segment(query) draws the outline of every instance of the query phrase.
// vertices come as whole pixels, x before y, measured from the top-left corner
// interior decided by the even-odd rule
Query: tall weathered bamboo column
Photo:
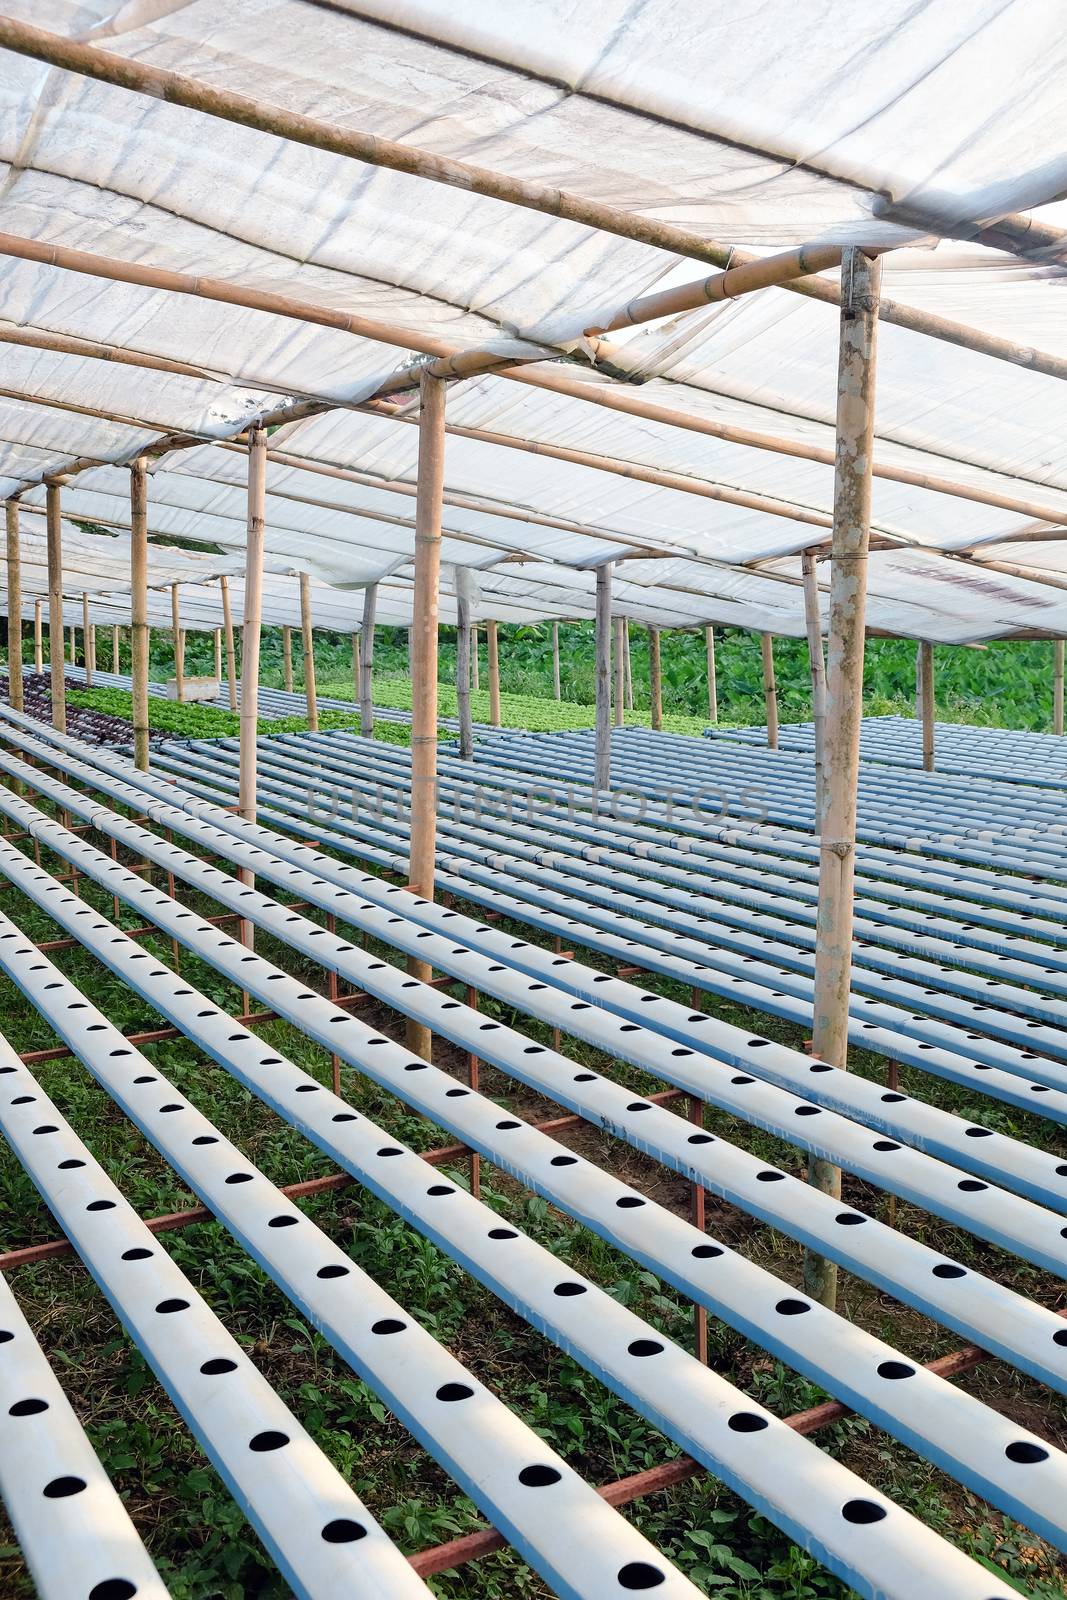
[[[822,638],[819,596],[815,555],[809,550],[802,553],[803,586],[806,629],[812,687],[812,704],[814,729],[816,816],[821,814],[825,764],[826,678]]]
[[[472,671],[471,678],[472,688],[475,692],[480,690],[480,659],[479,650],[478,627],[474,625],[471,631],[471,659]]]
[[[294,679],[293,674],[292,643],[292,627],[287,625],[282,627],[283,675],[283,687],[288,692],[293,692]]]
[[[219,581],[223,615],[223,626],[225,643],[229,705],[232,713],[236,713],[238,709],[235,642],[230,599],[227,576],[220,576]]]
[[[66,732],[64,638],[62,579],[62,548],[60,490],[58,484],[48,483],[46,490],[46,528],[49,617],[49,651],[53,726],[60,732]]]
[[[632,711],[634,707],[631,649],[631,639],[630,622],[628,618],[624,620],[623,638],[624,646],[625,692],[626,709]]]
[[[147,461],[142,457],[133,462],[130,480],[131,561],[131,691],[135,765],[141,770],[149,770],[149,710],[148,706],[149,646],[147,583]]]
[[[373,704],[373,672],[375,637],[375,617],[377,594],[377,584],[371,584],[365,589],[362,628],[362,650],[360,674],[360,735],[368,739],[373,736],[374,721]]]
[[[354,631],[351,636],[352,668],[353,696],[354,703],[358,703],[360,683],[360,636],[358,631]]]
[[[176,699],[182,703],[185,698],[184,639],[181,625],[179,587],[178,583],[172,583],[171,588],[171,606]]]
[[[1064,732],[1064,687],[1065,643],[1064,639],[1056,639],[1053,646],[1053,732],[1061,736]]]
[[[612,661],[613,683],[613,725],[620,727],[624,725],[625,696],[625,652],[624,639],[625,619],[617,616],[613,621],[613,654]]]
[[[717,683],[714,628],[710,625],[705,625],[706,665],[709,721],[713,724],[718,722]]]
[[[310,579],[307,573],[301,572],[299,582],[300,593],[303,671],[307,718],[310,732],[318,732],[317,700]]]
[[[919,645],[919,707],[922,725],[922,764],[925,771],[933,771],[935,764],[935,691],[933,645],[931,641],[921,641]]]
[[[867,560],[869,548],[876,349],[880,264],[851,246],[843,259],[838,385],[825,742],[825,785],[820,820],[820,863],[813,1021],[813,1055],[822,1060],[846,1068],[854,909],[853,904],[859,747],[862,716]],[[828,1306],[836,1305],[836,1265],[809,1251],[804,1260],[804,1283],[808,1293]],[[809,1162],[809,1181],[824,1192],[840,1196],[840,1170],[815,1156]]]
[[[655,627],[648,627],[648,634],[650,682],[650,719],[652,730],[662,730],[662,684],[660,630]]]
[[[90,618],[90,610],[88,593],[83,591],[82,602],[83,632],[84,681],[87,688],[92,687],[95,662],[94,657],[94,645],[93,630]]]
[[[43,604],[41,598],[36,598],[34,602],[34,661],[35,673],[39,675],[43,674],[43,637],[42,618]]]
[[[111,631],[111,672],[116,673],[121,671],[120,656],[120,628],[118,624],[113,624]]]
[[[248,431],[247,515],[242,632],[239,743],[239,815],[254,822],[257,814],[257,749],[259,668],[262,618],[263,566],[264,555],[267,431],[258,427]],[[241,921],[241,942],[251,947],[255,938],[251,922]],[[242,883],[254,885],[254,875],[245,867],[238,872]]]
[[[22,646],[22,606],[21,559],[19,541],[19,506],[17,500],[9,499],[6,503],[6,567],[8,614],[8,674],[10,706],[19,712],[24,709]]]
[[[551,625],[552,665],[552,674],[554,698],[558,703],[561,699],[560,660],[559,641],[559,621],[553,621]]]
[[[498,629],[497,620],[488,620],[486,624],[489,682],[490,722],[494,727],[499,727],[501,723]]]
[[[779,726],[778,707],[772,634],[765,632],[761,634],[762,671],[767,733],[767,744],[769,748],[777,749],[779,741]]]
[[[613,563],[607,562],[596,568],[595,613],[595,756],[594,785],[599,792],[610,788],[611,749],[611,705],[612,581]]]
[[[214,677],[221,685],[222,671],[222,629],[217,627],[213,631],[214,657]]]
[[[409,881],[412,890],[425,900],[434,898],[436,831],[438,683],[438,633],[442,500],[444,480],[446,384],[424,372],[420,381],[419,441],[416,510],[413,622],[410,634],[412,650],[412,731]],[[406,1033],[408,1048],[425,1059],[431,1058],[432,1042],[429,1028],[409,1018]],[[410,975],[428,982],[432,971],[426,963],[411,959],[408,965]]]
[[[455,571],[455,592],[457,611],[456,683],[460,759],[473,760],[473,735],[471,701],[471,638],[476,633],[471,623],[472,595],[472,576],[469,568],[456,566]]]

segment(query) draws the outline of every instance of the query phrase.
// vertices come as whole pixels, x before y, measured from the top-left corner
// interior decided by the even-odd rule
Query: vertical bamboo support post
[[[43,654],[42,599],[36,598],[34,604],[34,661],[35,673],[39,675],[43,674]]]
[[[634,706],[631,649],[630,624],[629,619],[624,619],[624,626],[623,630],[626,702],[626,710],[633,712]]]
[[[412,643],[412,730],[409,883],[414,893],[427,900],[433,900],[436,851],[437,736],[438,704],[438,631],[442,501],[444,482],[446,384],[423,371],[420,382],[419,440],[417,479]],[[428,1027],[409,1018],[406,1034],[407,1046],[422,1059],[431,1059],[432,1039]],[[408,972],[425,983],[432,975],[428,964],[410,958]]]
[[[217,682],[221,685],[222,673],[222,628],[214,628],[213,633],[214,661],[214,676]]]
[[[309,574],[301,572],[299,580],[304,684],[308,725],[311,732],[318,732],[318,721],[312,612]]]
[[[87,688],[92,687],[95,665],[95,629],[90,619],[89,598],[87,592],[83,592],[83,647],[84,681]]]
[[[1064,687],[1065,643],[1064,639],[1056,639],[1053,645],[1053,730],[1055,734],[1064,735]]]
[[[46,523],[49,618],[49,649],[53,727],[62,734],[66,731],[64,639],[62,580],[62,548],[60,490],[58,485],[49,482],[46,489]]]
[[[815,554],[806,550],[802,555],[802,566],[806,629],[812,688],[812,705],[814,729],[816,818],[820,816],[823,802],[822,795],[825,773],[826,676],[822,639],[821,620]]]
[[[831,559],[824,802],[820,822],[820,863],[812,1045],[815,1058],[846,1068],[854,909],[853,902],[859,745],[862,715],[867,559],[869,549],[876,352],[880,265],[852,246],[843,258],[836,433],[835,483]],[[804,1286],[810,1296],[828,1306],[836,1306],[837,1265],[809,1250],[804,1261]],[[809,1160],[809,1181],[821,1191],[840,1197],[841,1171],[823,1158]]]
[[[175,686],[176,699],[181,703],[185,698],[184,642],[181,624],[179,586],[176,582],[171,587],[171,605]]]
[[[19,540],[19,506],[17,501],[10,499],[6,502],[6,569],[8,612],[8,677],[10,706],[17,711],[23,711],[24,706],[22,650],[22,608],[21,563]]]
[[[935,692],[933,646],[930,641],[921,641],[919,647],[919,696],[922,725],[922,763],[924,771],[933,771],[935,764]]]
[[[486,625],[489,681],[490,722],[493,727],[501,727],[498,627],[496,620],[489,620]]]
[[[768,748],[777,749],[779,741],[779,720],[773,644],[773,635],[764,631],[761,635],[761,649],[763,682]]]
[[[249,429],[248,443],[247,515],[242,640],[239,742],[239,815],[255,822],[257,811],[257,763],[258,689],[262,610],[267,434],[264,428]],[[242,921],[241,942],[251,948],[253,941],[252,923]],[[254,875],[245,868],[238,874],[242,882],[250,886],[254,884]]]
[[[595,579],[595,754],[594,785],[597,791],[606,791],[610,786],[611,752],[611,727],[612,579],[613,563],[606,562],[596,568]]]
[[[149,638],[147,586],[147,462],[142,456],[131,466],[130,489],[131,552],[131,679],[132,719],[134,734],[135,765],[144,772],[149,768],[149,713],[148,704]]]
[[[365,589],[362,625],[362,652],[360,674],[360,733],[363,738],[373,738],[374,721],[373,700],[373,672],[375,637],[375,617],[377,594],[377,584],[371,584]]]
[[[470,623],[471,607],[471,573],[469,568],[456,566],[455,571],[455,594],[457,610],[456,686],[459,727],[459,755],[462,760],[473,760],[473,735],[471,697],[471,638],[475,631]]]
[[[617,616],[613,622],[613,721],[615,726],[624,727],[625,699],[625,649],[623,641],[625,624],[625,619]]]
[[[113,624],[111,631],[111,672],[116,673],[121,672],[120,645],[120,628],[118,624]]]
[[[480,691],[480,665],[478,627],[474,625],[471,631],[472,690]]]
[[[652,730],[662,730],[662,684],[660,630],[655,627],[648,628],[650,687],[650,719]]]
[[[558,703],[561,699],[560,658],[559,641],[559,621],[553,621],[551,625],[552,667],[552,673],[554,698]]]
[[[238,705],[235,642],[228,582],[227,576],[220,576],[219,581],[223,615],[223,624],[225,643],[229,705],[232,713],[237,713]]]
[[[292,693],[294,684],[293,671],[292,644],[292,627],[287,625],[282,627],[283,673],[283,684],[285,691]]]
[[[360,636],[358,632],[353,631],[351,639],[353,698],[354,703],[358,703],[360,683],[360,659],[361,655],[360,644]]]
[[[705,646],[708,701],[708,714],[710,723],[718,724],[717,680],[714,629],[713,625],[705,625]]]

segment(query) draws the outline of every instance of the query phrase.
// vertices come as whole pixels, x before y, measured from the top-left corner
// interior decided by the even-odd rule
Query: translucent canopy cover
[[[266,548],[278,567],[348,589],[386,578],[409,611],[418,402],[407,396],[388,415],[355,409],[420,353],[481,348],[533,364],[449,389],[443,560],[480,569],[483,615],[590,615],[593,565],[615,558],[618,609],[664,627],[711,621],[802,632],[797,553],[828,538],[838,329],[833,307],[775,288],[617,335],[596,371],[586,336],[635,297],[710,270],[644,243],[315,148],[8,54],[0,80],[3,233],[283,296],[305,311],[286,316],[0,254],[0,494],[41,505],[46,475],[66,472],[64,512],[118,530],[128,526],[128,462],[148,451],[151,531],[208,542],[239,562],[244,540],[244,452],[226,441],[288,401],[332,407],[271,433]],[[893,0],[879,9],[755,0],[744,17],[667,0],[518,0],[504,8],[478,0],[360,0],[196,0],[177,6],[147,0],[16,0],[11,15],[208,85],[655,218],[729,246],[764,252],[815,239],[885,245],[883,297],[1067,359],[1062,249],[1046,245],[1022,259],[971,241],[984,221],[1018,211],[1053,229],[1067,223],[1067,161],[1047,132],[1062,123],[1067,42],[1054,7],[980,0],[965,8]],[[1064,544],[1032,539],[1067,519],[1067,412],[1061,379],[883,321],[879,332],[876,463],[873,523],[880,547],[871,559],[871,626],[948,641],[1063,628]],[[315,308],[372,320],[381,339],[314,323]],[[687,427],[595,403],[616,394],[664,408]],[[987,572],[948,557],[969,548],[1034,576]],[[580,393],[563,395],[537,385],[561,370]],[[530,446],[580,453],[565,461]]]

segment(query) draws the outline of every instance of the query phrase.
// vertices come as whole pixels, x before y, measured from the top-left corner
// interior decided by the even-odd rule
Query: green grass
[[[1029,729],[1049,729],[1052,717],[1052,644],[1042,642],[993,641],[983,650],[938,645],[934,651],[938,716],[942,719]],[[525,727],[585,726],[584,722],[539,721],[580,714],[557,708],[552,696],[550,627],[545,623],[500,628],[501,683],[504,694],[541,707],[524,706]],[[675,731],[691,731],[706,724],[707,704],[703,637],[700,633],[671,632],[661,634],[665,718]],[[741,629],[716,630],[720,720],[743,726],[764,721],[759,637]],[[871,639],[867,643],[865,708],[868,714],[913,713],[916,645],[904,640]],[[595,699],[592,626],[586,622],[560,625],[562,697],[566,707],[589,708]],[[781,720],[799,721],[811,715],[806,644],[801,640],[779,638],[775,648]],[[351,638],[324,632],[316,634],[316,667],[322,692],[352,699]],[[380,627],[376,637],[376,669],[389,694],[396,680],[408,677],[406,630]],[[647,635],[641,627],[630,626],[635,712],[627,720],[640,721],[649,709]],[[281,634],[278,629],[263,630],[260,680],[269,687],[283,686]],[[440,673],[445,714],[450,714],[455,676],[455,629],[441,628]],[[188,634],[185,665],[190,674],[213,672],[213,645],[208,635]],[[173,675],[173,657],[166,632],[152,634],[151,671],[159,679]],[[98,658],[101,669],[110,669],[110,632],[98,629]],[[486,689],[475,700],[475,717],[488,721]],[[484,632],[481,641],[481,682],[487,684]],[[129,671],[128,645],[122,644],[121,670]],[[694,718],[691,727],[675,721]],[[300,664],[297,651],[296,670],[299,688]]]

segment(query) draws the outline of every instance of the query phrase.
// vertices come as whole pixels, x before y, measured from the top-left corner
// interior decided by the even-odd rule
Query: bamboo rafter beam
[[[59,266],[69,270],[266,311],[295,320],[306,321],[419,349],[419,337],[411,331],[368,322],[318,305],[229,283],[133,264],[65,247],[47,246],[0,233],[0,252]],[[832,449],[727,425],[645,401],[621,387],[589,384],[539,363],[537,370],[512,366],[502,377],[703,435],[833,465]],[[906,468],[875,463],[874,475],[1014,512],[1031,519],[1054,522],[1067,520],[1060,509],[1019,497],[1007,496]],[[331,399],[289,399],[258,417],[256,425],[269,428],[323,413],[338,405]],[[199,437],[174,433],[164,436],[145,453],[157,457],[177,448],[188,448],[208,442]],[[98,458],[81,457],[61,468],[67,477],[107,463]],[[423,353],[454,353],[454,348],[436,340],[423,339]],[[27,489],[37,480],[26,480]]]
[[[459,161],[352,128],[341,127],[86,44],[7,17],[0,17],[0,46],[59,68],[286,140],[524,208],[726,269],[758,262],[760,258],[667,223],[545,185]],[[909,307],[883,300],[878,314],[883,320],[1056,377],[1067,376],[1066,360]],[[784,287],[836,306],[842,301],[840,285],[817,277],[801,277]],[[409,332],[405,347],[417,347]]]

